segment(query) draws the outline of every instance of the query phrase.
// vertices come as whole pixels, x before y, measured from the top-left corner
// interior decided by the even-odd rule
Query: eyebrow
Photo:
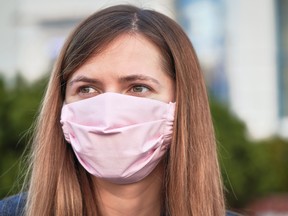
[[[119,81],[123,83],[127,82],[140,81],[138,80],[143,81],[149,81],[154,83],[155,84],[160,85],[159,81],[149,76],[144,75],[140,74],[136,74],[134,75],[130,75],[122,77],[120,77]]]
[[[136,81],[149,81],[154,83],[155,84],[160,85],[159,81],[149,76],[144,75],[140,74],[136,74],[134,75],[130,75],[118,78],[121,83],[126,83]],[[81,82],[89,83],[94,84],[99,84],[103,83],[98,79],[92,78],[87,77],[83,75],[80,75],[68,82],[69,86],[72,86],[74,83]]]
[[[100,80],[91,78],[81,75],[82,76],[77,76],[77,77],[68,82],[69,86],[72,86],[74,83],[81,82],[96,84],[100,84],[101,83]]]

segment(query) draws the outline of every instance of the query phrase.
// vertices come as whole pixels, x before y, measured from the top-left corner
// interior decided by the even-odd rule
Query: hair
[[[95,13],[82,22],[69,37],[64,45],[55,65],[42,104],[34,134],[30,164],[28,199],[26,206],[26,215],[54,215],[59,216],[72,215],[102,215],[97,207],[96,187],[90,174],[86,172],[78,162],[70,145],[65,141],[60,122],[61,109],[65,98],[66,83],[69,76],[92,56],[101,53],[111,42],[121,35],[126,34],[138,34],[143,36],[159,48],[166,70],[175,81],[176,109],[173,136],[171,146],[165,161],[165,169],[163,207],[166,216],[200,216],[225,215],[225,208],[221,178],[218,164],[216,143],[205,85],[204,81],[195,52],[189,39],[179,25],[169,17],[152,10],[141,9],[131,5],[119,5],[107,8]]]

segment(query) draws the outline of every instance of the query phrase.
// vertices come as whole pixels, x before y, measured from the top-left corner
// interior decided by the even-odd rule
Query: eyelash
[[[131,84],[133,85],[129,86],[127,93],[128,94],[140,97],[144,97],[153,91],[153,89],[151,87],[144,84]],[[84,86],[79,86],[76,91],[77,93],[83,97],[90,97],[95,96],[102,93],[102,91],[100,91],[96,88],[92,86],[88,85],[82,85]],[[133,91],[133,87],[135,91],[135,88],[144,88],[147,89],[142,92]],[[83,90],[88,89],[89,87],[89,90],[93,89],[93,92],[82,92]]]
[[[149,91],[153,90],[152,89],[152,88],[146,85],[140,84],[134,84],[129,88],[130,90],[130,91],[134,88],[145,88]]]
[[[83,85],[85,86],[79,86],[79,88],[77,88],[77,94],[80,94],[84,96],[85,95],[99,94],[99,92],[95,87],[87,85]],[[89,88],[94,90],[94,92],[90,93],[81,92],[83,91],[81,90],[88,89]]]

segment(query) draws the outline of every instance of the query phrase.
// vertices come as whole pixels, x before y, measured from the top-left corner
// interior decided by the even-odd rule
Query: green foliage
[[[274,193],[281,193],[288,192],[288,162],[288,142],[282,139],[276,137],[269,140],[255,142],[249,140],[246,135],[246,129],[244,123],[235,117],[227,108],[212,101],[211,107],[215,130],[219,148],[219,156],[223,179],[226,190],[227,204],[234,208],[242,208],[250,201],[257,198]]]
[[[253,142],[246,138],[246,129],[244,123],[238,119],[225,107],[215,102],[211,102],[211,107],[219,150],[219,155],[228,204],[234,208],[240,208],[246,205],[250,200],[273,193],[277,193],[288,192],[288,142],[279,138],[258,142]],[[11,189],[18,180],[21,156],[28,143],[28,138],[23,138],[29,128],[34,120],[40,103],[47,80],[46,78],[41,79],[33,83],[28,83],[21,76],[17,76],[12,84],[8,87],[3,77],[0,77],[0,150],[1,154],[0,161],[0,198],[15,192]]]
[[[0,77],[0,149],[1,153],[0,162],[0,197],[4,197],[9,193],[14,193],[13,189],[18,187],[13,187],[16,183],[17,186],[20,170],[21,156],[27,145],[29,137],[25,136],[31,126],[38,108],[43,92],[44,86],[46,82],[44,78],[32,84],[27,82],[22,76],[18,75],[8,87],[3,77]],[[13,188],[11,192],[11,188]]]

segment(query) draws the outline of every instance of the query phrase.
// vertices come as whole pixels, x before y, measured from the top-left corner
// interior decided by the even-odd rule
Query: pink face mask
[[[119,184],[127,184],[137,182],[141,180],[151,173],[165,154],[171,143],[175,107],[175,103],[166,103],[156,100],[149,99],[130,96],[114,93],[105,93],[98,96],[72,103],[64,105],[62,109],[61,122],[65,138],[71,145],[79,161],[88,172],[97,177]]]

